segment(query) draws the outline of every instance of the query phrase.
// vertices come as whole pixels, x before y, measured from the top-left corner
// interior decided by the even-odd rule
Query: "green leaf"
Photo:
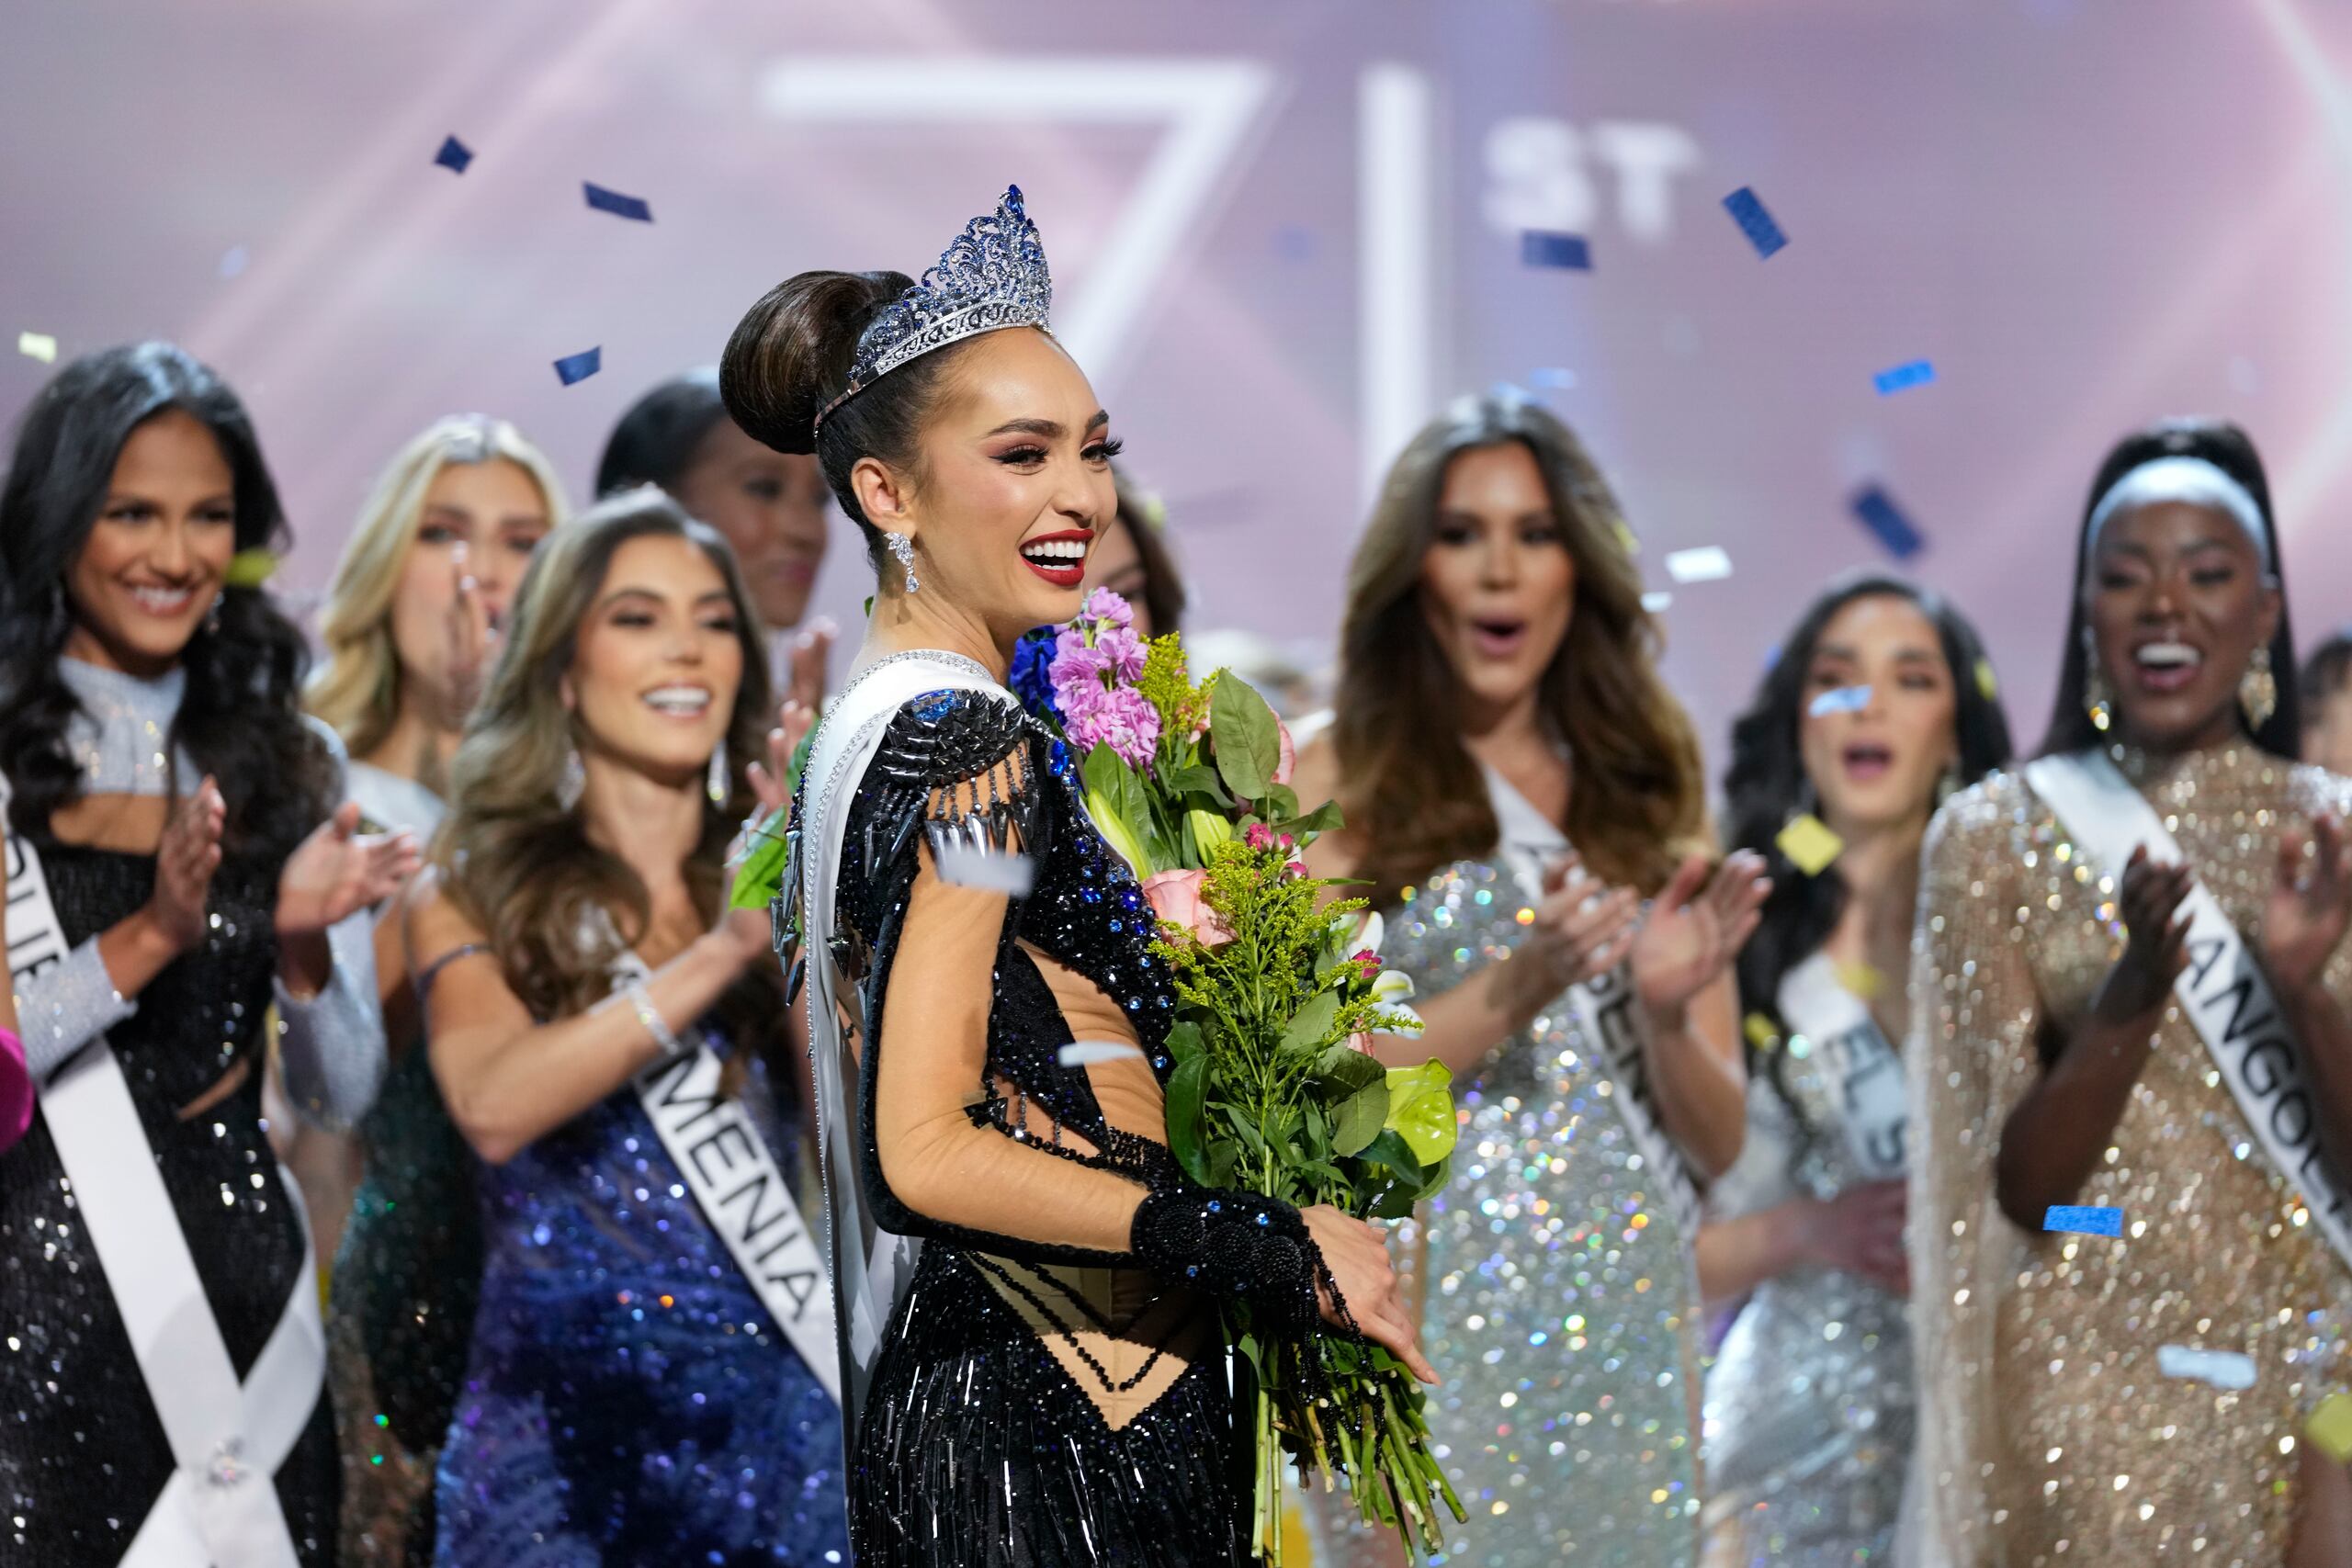
[[[1258,801],[1269,791],[1280,757],[1278,721],[1260,694],[1227,670],[1219,673],[1212,694],[1210,734],[1215,750],[1217,773],[1238,800]]]
[[[1385,1082],[1370,1084],[1354,1094],[1340,1107],[1332,1141],[1333,1152],[1342,1156],[1355,1155],[1366,1147],[1384,1131],[1389,1110],[1389,1089]]]
[[[1335,1023],[1340,1000],[1338,990],[1326,990],[1308,999],[1291,1019],[1278,1045],[1278,1052],[1317,1051],[1324,1045]]]
[[[1193,807],[1185,813],[1186,824],[1198,851],[1199,863],[1204,865],[1215,850],[1236,837],[1230,821],[1221,814]]]
[[[1171,771],[1164,779],[1166,788],[1176,795],[1199,794],[1206,796],[1219,806],[1230,807],[1233,798],[1215,769],[1196,763]]]
[[[1420,1186],[1424,1168],[1402,1136],[1393,1127],[1385,1129],[1354,1156],[1367,1163],[1388,1170],[1417,1189]]]
[[[1206,1043],[1201,1027],[1195,1021],[1184,1021],[1171,1027],[1166,1038],[1167,1048],[1180,1064],[1206,1054]]]
[[[1210,1063],[1205,1055],[1196,1055],[1182,1063],[1171,1076],[1165,1094],[1169,1146],[1192,1179],[1204,1185],[1216,1185],[1203,1138],[1203,1117]]]
[[[1317,1059],[1312,1072],[1315,1077],[1336,1085],[1341,1097],[1351,1095],[1373,1084],[1386,1082],[1386,1070],[1377,1058],[1342,1043],[1328,1047]]]
[[[1390,1068],[1385,1075],[1391,1101],[1385,1125],[1400,1136],[1422,1166],[1433,1165],[1450,1155],[1458,1136],[1458,1125],[1450,1088],[1451,1074],[1442,1063],[1433,1058],[1414,1068]]]
[[[748,850],[738,869],[729,892],[729,908],[766,908],[779,890],[790,859],[791,841],[786,830],[788,809],[779,809],[752,830]]]
[[[1295,793],[1285,784],[1270,783],[1261,803],[1265,816],[1272,822],[1279,824],[1298,815],[1299,804]]]
[[[1337,801],[1327,801],[1312,811],[1294,817],[1276,825],[1276,830],[1302,837],[1333,831],[1344,826],[1343,815]]]

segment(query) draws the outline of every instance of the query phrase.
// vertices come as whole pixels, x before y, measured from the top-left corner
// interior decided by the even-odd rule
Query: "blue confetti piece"
[[[219,276],[224,280],[236,278],[246,269],[249,264],[249,254],[246,247],[239,245],[232,247],[223,254],[219,265]]]
[[[2076,1206],[2052,1205],[2047,1209],[2044,1224],[2045,1232],[2076,1234],[2120,1237],[2123,1215],[2120,1208],[2105,1206]]]
[[[1855,516],[1877,537],[1884,548],[1897,559],[1906,559],[1921,551],[1926,541],[1893,500],[1877,485],[1869,485],[1856,494],[1849,504]]]
[[[1723,205],[1747,238],[1760,258],[1768,258],[1788,245],[1787,237],[1750,186],[1742,186],[1723,199]]]
[[[563,385],[570,386],[596,374],[601,368],[601,345],[553,361],[555,370]]]
[[[1872,687],[1867,683],[1822,692],[1811,701],[1807,710],[1810,717],[1820,717],[1830,714],[1856,712],[1867,707],[1872,696]]]
[[[456,137],[452,135],[446,138],[434,161],[436,165],[446,167],[458,174],[464,173],[475,155]]]
[[[650,205],[646,200],[605,188],[590,182],[582,182],[587,205],[594,209],[605,211],[625,219],[650,223],[653,221]]]
[[[1591,264],[1588,242],[1583,237],[1566,233],[1529,230],[1521,233],[1521,261],[1525,265],[1573,270],[1589,271]]]
[[[1577,374],[1571,369],[1561,367],[1537,367],[1530,370],[1527,379],[1530,386],[1537,389],[1566,389],[1576,388],[1578,383]]]
[[[1907,363],[1878,373],[1873,378],[1879,396],[1887,396],[1912,387],[1932,384],[1937,378],[1932,362],[1923,359]]]

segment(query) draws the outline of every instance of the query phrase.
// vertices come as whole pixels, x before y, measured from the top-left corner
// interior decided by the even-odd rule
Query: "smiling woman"
[[[1928,835],[1915,984],[1912,1257],[1921,1382],[1922,1519],[1931,1561],[2025,1562],[2075,1549],[2114,1562],[2152,1561],[2189,1539],[2218,1560],[2323,1565],[2352,1561],[2352,1475],[2301,1436],[2309,1410],[2345,1384],[2352,1320],[2352,1247],[2336,1194],[2352,1147],[2351,871],[2341,838],[2346,783],[2299,764],[2279,544],[2259,458],[2234,426],[2193,423],[2160,426],[2121,441],[2101,467],[2085,513],[2062,693],[2043,757],[1954,796]],[[2224,1398],[2154,1365],[2158,1338],[2238,1358],[2249,1382]],[[2120,1208],[2128,1238],[2112,1245],[2046,1234],[2045,1210],[2078,1202]]]

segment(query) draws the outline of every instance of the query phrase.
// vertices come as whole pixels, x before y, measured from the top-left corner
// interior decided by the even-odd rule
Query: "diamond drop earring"
[[[557,797],[560,808],[568,812],[575,807],[583,793],[586,780],[584,767],[575,746],[568,746],[557,785]]]
[[[910,595],[920,591],[914,567],[913,547],[910,536],[901,534],[890,533],[886,535],[888,547],[901,568],[905,592]]]
[[[724,809],[729,795],[731,779],[726,743],[722,740],[713,752],[707,772],[707,793],[713,805]]]
[[[2258,731],[2276,712],[2278,693],[2269,648],[2267,644],[2256,647],[2248,667],[2238,685],[2239,701],[2250,730]]]
[[[2095,728],[2104,735],[2109,728],[2112,721],[2111,695],[2099,668],[2096,642],[2086,626],[2083,636],[2085,673],[2083,694],[2084,706]]]

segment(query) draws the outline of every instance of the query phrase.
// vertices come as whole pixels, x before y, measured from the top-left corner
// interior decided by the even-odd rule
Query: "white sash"
[[[853,1433],[896,1300],[910,1281],[920,1250],[920,1241],[882,1229],[865,1213],[859,1191],[858,1148],[861,1112],[854,1090],[856,1066],[840,1025],[842,1005],[831,953],[842,842],[856,788],[899,706],[928,692],[979,688],[1012,697],[964,663],[915,653],[880,660],[851,681],[825,709],[807,764],[797,867],[812,1066],[819,1104],[820,1168],[826,1190],[829,1257],[840,1317],[840,1354]]]
[[[295,1568],[300,1559],[272,1482],[323,1393],[324,1348],[308,1225],[292,1179],[280,1178],[303,1237],[303,1258],[280,1320],[240,1385],[117,1057],[103,1036],[94,1039],[40,1089],[40,1106],[177,1467],[120,1561],[125,1568]],[[6,929],[12,977],[17,980],[62,960],[68,951],[40,863],[31,846],[14,834],[8,840]]]
[[[2315,1224],[2341,1259],[2352,1265],[2352,1209],[2335,1172],[2328,1168],[2318,1140],[2317,1114],[2299,1047],[2259,964],[2211,891],[2199,880],[2192,883],[2183,905],[2190,919],[2185,945],[2188,964],[2175,988],[2182,1010],[2196,1029],[2274,1169],[2301,1195]],[[2022,770],[2034,793],[2053,811],[2076,843],[2119,886],[2132,850],[2143,843],[2157,863],[2179,863],[2181,852],[2153,807],[2102,752],[2039,758]]]
[[[1892,1179],[1906,1171],[1907,1088],[1902,1060],[1863,1002],[1838,979],[1835,964],[1825,952],[1818,952],[1783,976],[1776,998],[1781,1016],[1792,1033],[1804,1036],[1838,1113],[1853,1159],[1866,1179]]]
[[[773,1155],[741,1099],[719,1094],[723,1065],[697,1030],[689,1036],[684,1050],[646,1068],[633,1082],[640,1103],[685,1186],[770,1315],[837,1404],[841,1395],[832,1303],[816,1247]],[[614,967],[620,980],[642,983],[650,973],[634,953],[625,952]]]
[[[1642,1031],[1634,1017],[1634,993],[1628,964],[1621,963],[1607,974],[1570,987],[1567,996],[1584,1040],[1600,1042],[1605,1054],[1612,1101],[1645,1165],[1663,1191],[1685,1248],[1694,1246],[1702,1218],[1698,1193],[1680,1154],[1657,1122],[1647,1076]]]

